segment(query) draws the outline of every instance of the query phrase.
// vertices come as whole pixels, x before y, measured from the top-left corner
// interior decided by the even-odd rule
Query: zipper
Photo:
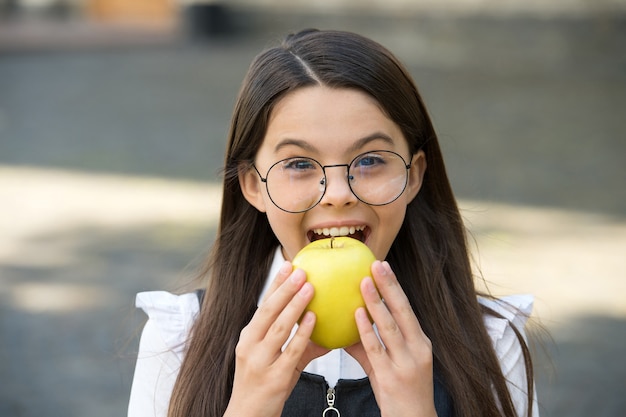
[[[340,413],[339,410],[334,407],[335,399],[335,392],[334,388],[328,388],[326,395],[326,401],[328,405],[328,407],[323,411],[322,416],[323,417],[340,417]]]

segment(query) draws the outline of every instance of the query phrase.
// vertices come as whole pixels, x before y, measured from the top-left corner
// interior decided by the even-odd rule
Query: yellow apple
[[[343,348],[357,343],[360,339],[354,316],[356,309],[365,305],[360,290],[360,283],[364,277],[371,276],[371,266],[376,258],[368,247],[358,240],[348,237],[335,237],[314,241],[304,247],[295,257],[292,263],[295,268],[303,269],[306,273],[308,282],[313,285],[315,293],[307,308],[316,314],[316,324],[310,339],[317,344],[329,349]]]

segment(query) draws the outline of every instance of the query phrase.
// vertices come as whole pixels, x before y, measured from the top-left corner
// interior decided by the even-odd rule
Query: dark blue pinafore
[[[380,417],[381,413],[376,401],[368,378],[354,380],[340,379],[335,387],[331,389],[324,378],[318,375],[303,372],[290,396],[286,402],[281,417]],[[453,417],[451,399],[444,386],[440,383],[439,376],[435,372],[434,385],[434,394],[435,406],[438,417]]]

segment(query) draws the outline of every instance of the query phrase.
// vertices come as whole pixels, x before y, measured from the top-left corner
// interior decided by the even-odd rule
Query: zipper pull
[[[332,388],[328,388],[326,396],[326,399],[328,406],[322,413],[322,417],[334,417],[334,414],[336,415],[335,417],[340,417],[340,413],[339,410],[334,407],[335,399],[335,390]]]

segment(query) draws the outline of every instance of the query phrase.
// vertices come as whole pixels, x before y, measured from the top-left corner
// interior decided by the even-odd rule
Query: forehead
[[[264,140],[259,153],[283,156],[287,153],[300,150],[314,154],[323,154],[331,151],[338,155],[345,153],[353,153],[370,146],[399,151],[409,148],[399,126],[388,117],[376,100],[364,92],[354,89],[336,89],[320,86],[313,86],[299,89],[286,95],[275,106],[270,115]]]

